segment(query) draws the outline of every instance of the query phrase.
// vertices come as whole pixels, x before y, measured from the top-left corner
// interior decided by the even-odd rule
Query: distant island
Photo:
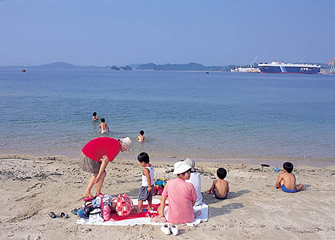
[[[233,68],[237,67],[241,67],[241,65],[214,66],[205,66],[201,64],[192,62],[187,64],[171,64],[169,63],[161,65],[161,64],[150,63],[144,64],[131,64],[124,66],[119,67],[114,65],[113,67],[107,66],[77,66],[69,63],[63,62],[54,62],[56,63],[44,64],[37,66],[29,66],[25,65],[15,66],[0,66],[0,71],[18,71],[25,70],[27,71],[35,69],[38,70],[66,70],[70,71],[97,70],[108,71],[106,70],[117,71],[131,71],[134,69],[141,71],[203,71],[207,72],[214,71],[226,72]],[[322,68],[327,69],[331,68],[326,64],[319,64]],[[254,65],[257,67],[257,64]]]
[[[131,67],[127,65],[128,66],[120,67],[113,66],[112,65],[111,70],[116,71],[130,71],[133,69]]]
[[[224,67],[220,66],[205,66],[201,64],[196,63],[180,64],[171,64],[157,65],[153,63],[149,63],[147,64],[143,64],[137,67],[138,70],[163,70],[168,71],[166,70],[183,71],[224,71],[225,69]]]

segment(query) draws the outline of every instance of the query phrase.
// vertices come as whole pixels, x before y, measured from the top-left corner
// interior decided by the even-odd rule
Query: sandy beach
[[[166,235],[160,231],[160,227],[152,225],[126,226],[107,226],[79,225],[75,222],[79,218],[71,213],[72,209],[80,207],[83,202],[81,198],[90,175],[83,172],[79,167],[79,158],[70,158],[62,156],[44,157],[39,157],[28,155],[0,155],[1,170],[0,175],[1,193],[0,197],[3,204],[0,216],[1,228],[0,239],[154,239],[168,239],[172,238],[181,239],[333,239],[335,234],[335,180],[335,166],[331,166],[320,168],[308,166],[299,166],[294,169],[298,183],[302,183],[306,186],[300,193],[288,194],[274,188],[278,173],[269,168],[258,165],[209,163],[197,161],[196,166],[201,173],[202,191],[207,191],[215,177],[216,168],[221,167],[226,168],[228,172],[227,179],[230,185],[230,191],[228,199],[222,201],[215,199],[210,195],[203,193],[204,200],[209,206],[209,220],[195,227],[179,226],[179,236]],[[126,193],[133,198],[137,198],[138,190],[140,186],[142,167],[134,160],[117,158],[107,168],[107,175],[102,192],[116,196],[120,193]],[[151,161],[155,169],[155,177],[171,179],[175,177],[171,172],[174,162],[180,159],[173,159],[169,162],[156,161],[153,157]],[[70,218],[52,218],[47,215],[52,211],[58,214],[62,212],[69,214]]]

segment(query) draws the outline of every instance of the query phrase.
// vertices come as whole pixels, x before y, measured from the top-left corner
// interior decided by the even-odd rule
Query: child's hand
[[[149,193],[152,189],[152,187],[150,186],[148,186],[147,190]]]

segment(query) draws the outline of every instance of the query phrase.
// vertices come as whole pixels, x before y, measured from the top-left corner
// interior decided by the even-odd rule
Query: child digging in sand
[[[293,193],[298,191],[302,189],[304,186],[305,185],[301,184],[296,185],[296,179],[294,174],[292,173],[293,169],[293,164],[290,162],[285,162],[283,165],[283,167],[284,173],[280,173],[278,177],[277,181],[275,185],[275,188],[281,188],[284,192]]]
[[[214,193],[214,197],[218,199],[225,199],[228,195],[229,189],[229,185],[227,181],[223,179],[226,177],[227,173],[225,169],[223,168],[218,168],[217,171],[217,175],[218,179],[213,181],[211,188],[207,191],[205,192],[208,194]]]
[[[140,165],[144,168],[142,176],[142,185],[139,191],[138,202],[138,213],[142,212],[142,207],[143,201],[148,201],[148,210],[151,210],[152,206],[152,201],[154,182],[153,184],[154,176],[154,171],[153,167],[149,162],[149,156],[146,152],[142,152],[138,155],[137,160],[138,160]]]

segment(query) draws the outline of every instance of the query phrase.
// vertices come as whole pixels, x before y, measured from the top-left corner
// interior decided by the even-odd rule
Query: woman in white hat
[[[91,190],[94,184],[96,184],[96,196],[100,195],[104,180],[106,176],[106,172],[105,170],[109,162],[112,162],[119,152],[129,151],[132,145],[132,141],[129,137],[117,139],[112,138],[108,137],[98,137],[88,142],[82,149],[80,165],[83,170],[92,174],[83,197],[86,198],[92,198]]]
[[[158,218],[164,217],[165,203],[166,199],[169,198],[169,206],[165,217],[169,223],[177,224],[181,224],[188,223],[193,221],[195,217],[193,207],[196,201],[197,197],[195,190],[192,184],[184,181],[190,179],[191,170],[191,166],[184,161],[180,161],[174,164],[174,171],[173,173],[177,175],[177,178],[169,181],[168,182],[165,187],[161,197],[161,204],[158,210],[159,215]]]

